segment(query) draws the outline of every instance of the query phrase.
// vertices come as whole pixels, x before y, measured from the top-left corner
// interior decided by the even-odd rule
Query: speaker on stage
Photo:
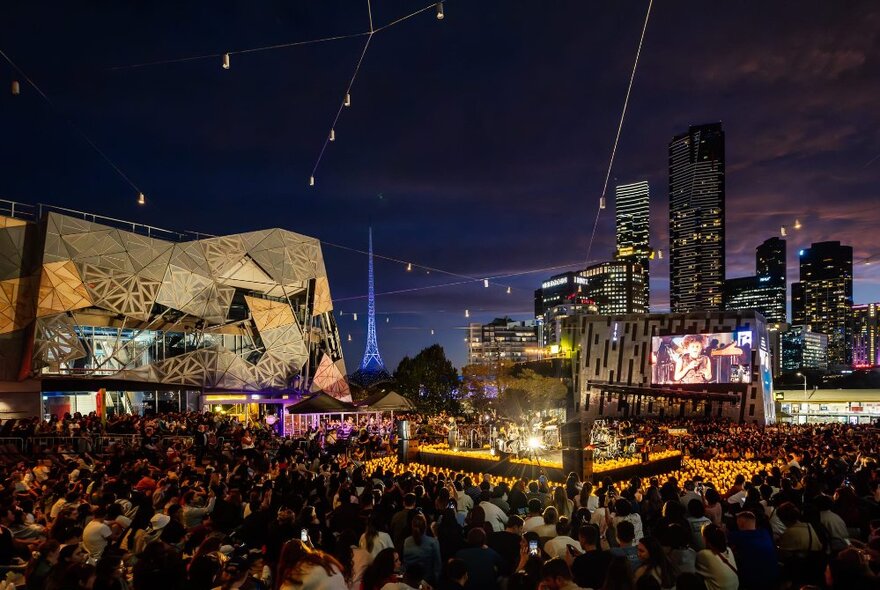
[[[583,431],[582,422],[579,420],[572,420],[562,424],[561,431],[561,440],[563,448],[583,448]]]
[[[409,420],[401,420],[398,424],[398,440],[397,445],[398,461],[403,464],[408,464],[410,452],[410,435]]]
[[[583,475],[584,465],[584,450],[581,448],[567,448],[562,450],[562,470],[565,475],[571,472],[577,473],[582,480]]]

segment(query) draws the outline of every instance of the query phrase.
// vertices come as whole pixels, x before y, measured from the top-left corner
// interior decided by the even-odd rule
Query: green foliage
[[[564,403],[568,388],[560,379],[556,378],[543,376],[530,369],[526,368],[517,372],[516,377],[508,373],[499,377],[499,402],[506,410],[531,410],[538,411],[558,407]]]
[[[452,363],[447,358],[444,350],[440,345],[436,344],[422,350],[413,358],[405,357],[401,360],[394,374],[399,393],[412,401],[421,412],[435,414],[443,411],[455,413],[458,409],[458,402],[456,398],[459,386],[458,373]]]

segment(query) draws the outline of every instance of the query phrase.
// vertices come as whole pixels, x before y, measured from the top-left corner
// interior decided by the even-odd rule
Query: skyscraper
[[[725,280],[724,297],[724,305],[726,310],[737,310],[754,309],[763,314],[769,323],[786,323],[786,241],[776,237],[765,241],[756,248],[756,275]]]
[[[811,248],[800,250],[800,282],[792,284],[792,326],[807,326],[810,331],[828,334],[828,362],[830,366],[851,365],[852,359],[853,252],[851,246],[843,246],[837,241],[812,243]]]
[[[852,309],[852,320],[853,324],[852,335],[852,364],[854,368],[868,368],[880,366],[880,303],[871,303],[869,304],[854,305]]]
[[[674,137],[669,145],[670,259],[670,301],[672,312],[684,312],[721,309],[725,276],[725,178],[724,133],[720,123],[689,127],[688,132]]]
[[[649,262],[652,252],[649,243],[650,238],[649,223],[649,186],[646,180],[629,184],[617,185],[615,192],[616,226],[616,258],[637,264],[641,267],[644,292],[642,298],[646,312],[648,311],[650,298],[649,285]]]

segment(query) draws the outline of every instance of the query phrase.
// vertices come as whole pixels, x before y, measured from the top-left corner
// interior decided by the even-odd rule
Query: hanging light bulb
[[[506,290],[507,295],[508,294],[511,294],[511,288],[509,285]]]
[[[230,54],[228,53],[224,53],[223,55],[222,64],[222,68],[226,70],[230,70]]]
[[[408,262],[406,270],[409,272],[412,271],[412,264]]]
[[[794,224],[794,228],[795,230],[799,230],[803,227],[802,226],[800,222],[799,219],[796,219]]]
[[[346,93],[343,104],[346,108],[351,106],[351,100],[350,93]]]
[[[358,315],[356,311],[354,314],[353,312],[353,320],[356,321],[357,321],[358,317]]]
[[[333,129],[331,128],[329,136],[329,141],[331,142],[335,141],[335,129]]]
[[[315,177],[310,175],[309,186],[315,186]]]
[[[781,226],[780,231],[782,237],[786,237],[787,235],[787,231],[785,226]]]
[[[438,2],[436,5],[436,16],[437,20],[443,20],[445,16],[443,2]]]
[[[430,331],[431,335],[434,335],[435,333],[434,329],[431,329]]]
[[[465,317],[468,318],[470,317],[470,314],[468,309],[466,309],[465,312]]]
[[[604,210],[606,207],[606,201],[605,196],[601,196],[600,198],[599,207],[600,210]]]
[[[487,279],[485,279],[483,280],[484,288],[488,288],[489,286],[489,280]]]
[[[11,92],[13,96],[17,96],[20,95],[20,84],[18,80],[12,80],[11,85]]]
[[[386,316],[386,323],[389,323],[390,321],[390,317],[388,316]]]
[[[143,192],[139,192],[138,197],[138,201],[137,201],[139,205],[144,205],[145,203],[145,196]]]
[[[352,337],[351,334],[348,334],[347,339],[348,342],[351,342],[352,341]]]

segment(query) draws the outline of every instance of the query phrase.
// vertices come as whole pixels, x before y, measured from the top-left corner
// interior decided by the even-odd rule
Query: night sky
[[[458,366],[465,361],[464,325],[504,314],[523,320],[533,316],[533,290],[549,275],[582,266],[647,3],[641,2],[449,0],[443,22],[430,10],[374,36],[346,108],[310,189],[307,181],[366,38],[232,56],[230,71],[222,70],[219,58],[127,69],[113,67],[367,31],[365,1],[298,0],[282,2],[87,3],[5,2],[0,8],[0,46],[41,88],[55,105],[53,110],[26,84],[17,98],[8,92],[13,70],[0,61],[0,199],[54,204],[168,228],[226,234],[278,226],[348,247],[366,249],[368,225],[373,224],[375,253],[478,278],[571,264],[568,268],[496,279],[488,290],[480,282],[377,297],[379,344],[389,370],[404,356],[438,341]],[[789,226],[789,280],[796,279],[797,250],[813,241],[835,239],[854,246],[857,261],[875,255],[874,265],[856,265],[855,302],[880,301],[880,3],[872,2],[656,2],[654,9],[591,259],[610,258],[613,245],[613,183],[650,180],[653,244],[667,252],[667,143],[689,125],[722,120],[727,136],[727,277],[754,273],[754,247]],[[360,313],[337,317],[350,371],[360,362],[365,334],[366,257],[325,244],[324,251],[337,310]],[[376,282],[379,293],[461,281],[454,277],[377,259]],[[148,205],[137,207],[136,193],[67,125],[70,118],[147,194]],[[418,2],[376,0],[372,17],[379,26],[427,5]],[[668,259],[652,266],[652,310],[668,309]]]

